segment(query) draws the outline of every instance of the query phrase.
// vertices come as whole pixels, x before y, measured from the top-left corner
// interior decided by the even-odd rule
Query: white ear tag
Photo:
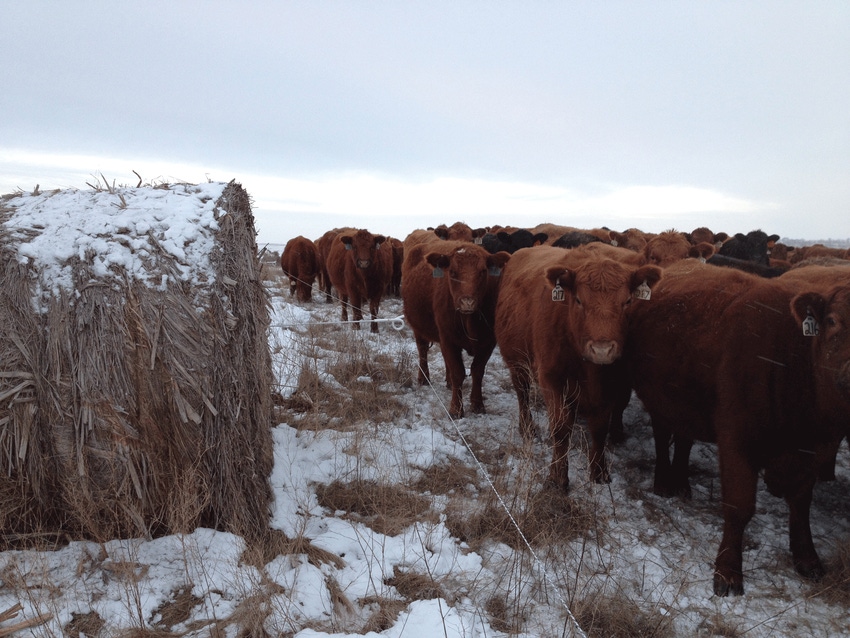
[[[491,276],[495,277],[499,277],[501,273],[501,269],[497,266],[490,266],[488,269],[488,274]]]
[[[565,293],[562,287],[558,284],[552,289],[552,302],[559,302],[564,301],[565,297]]]
[[[345,246],[345,250],[352,250],[352,248],[351,244],[347,244],[346,242]]]
[[[614,247],[618,247],[618,244],[617,240],[612,239],[610,243],[610,245]]]
[[[702,256],[699,258],[699,262],[703,264],[706,264],[707,262],[706,258]]]
[[[819,335],[819,326],[815,318],[809,313],[806,318],[802,323],[803,335],[807,337],[813,337]]]
[[[649,300],[651,297],[651,289],[647,282],[645,281],[637,287],[634,294],[637,299],[644,300]]]
[[[444,274],[442,268],[436,267],[435,267],[432,272],[432,277],[435,278],[443,278]]]

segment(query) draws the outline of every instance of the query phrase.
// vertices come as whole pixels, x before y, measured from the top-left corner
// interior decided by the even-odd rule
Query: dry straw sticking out
[[[0,198],[0,522],[0,546],[8,547],[21,539],[64,537],[101,540],[118,536],[154,536],[206,526],[256,538],[267,529],[271,494],[268,478],[272,467],[271,410],[271,362],[268,348],[269,300],[262,283],[250,198],[238,183],[221,185],[214,211],[216,221],[209,259],[210,277],[199,283],[182,282],[177,275],[186,265],[161,247],[152,231],[145,236],[156,253],[144,262],[152,280],[168,282],[154,287],[117,269],[109,276],[98,275],[94,254],[72,256],[73,290],[44,295],[42,306],[33,302],[39,264],[20,260],[16,247],[22,232],[8,228],[17,194]],[[148,188],[191,193],[192,185],[162,185]],[[114,194],[119,204],[145,187]],[[41,230],[32,227],[24,233],[33,236]],[[86,215],[84,208],[69,213]]]

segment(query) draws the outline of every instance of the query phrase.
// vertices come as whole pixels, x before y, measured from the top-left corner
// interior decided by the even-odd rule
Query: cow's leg
[[[722,539],[715,563],[713,589],[716,596],[741,595],[744,593],[742,567],[743,539],[746,526],[755,512],[756,494],[758,476],[756,467],[750,462],[743,450],[743,443],[718,432],[718,450],[720,469],[722,508],[724,522]],[[737,424],[726,423],[724,427],[729,430],[734,430]]]
[[[810,523],[810,507],[812,499],[814,483],[814,478],[805,478],[797,488],[787,493],[785,499],[789,507],[789,534],[790,548],[795,568],[802,576],[817,580],[823,577],[825,572],[815,549],[812,537]]]
[[[610,476],[605,457],[605,447],[611,415],[611,410],[601,409],[592,411],[585,415],[590,436],[590,447],[588,451],[590,478],[597,483],[610,483]]]
[[[352,327],[355,331],[360,329],[360,323],[363,317],[362,308],[363,301],[359,293],[355,293],[350,296],[351,302],[353,324],[352,322]]]
[[[349,298],[345,293],[340,293],[341,309],[342,307],[341,320],[344,322],[348,322],[348,316]]]
[[[296,292],[297,285],[297,281],[294,277],[290,277],[289,280],[289,293],[290,297],[295,296]]]
[[[370,306],[371,322],[370,331],[373,333],[378,333],[378,325],[377,320],[379,311],[380,297],[370,299]]]
[[[512,382],[518,401],[518,413],[519,429],[523,439],[527,442],[533,440],[535,433],[535,427],[530,408],[530,396],[531,380],[530,373],[527,367],[524,363],[509,365],[509,369]]]
[[[623,415],[631,399],[631,385],[625,385],[619,389],[613,403],[608,431],[611,443],[621,443],[625,438],[623,419]]]
[[[556,487],[565,491],[569,490],[569,465],[568,458],[574,415],[567,391],[568,387],[551,380],[547,383],[544,379],[541,383],[541,389],[547,409],[550,429],[550,444],[552,448],[552,459],[550,465],[549,482]]]
[[[670,468],[669,487],[672,494],[688,499],[692,497],[691,488],[689,482],[689,462],[690,454],[694,441],[690,438],[674,435],[673,439],[674,445],[672,464]]]
[[[429,341],[416,336],[415,339],[418,355],[418,383],[421,385],[425,385],[426,383],[430,383],[430,375],[428,363],[428,354],[431,344]]]
[[[485,411],[482,386],[486,365],[492,353],[492,348],[485,352],[479,352],[474,355],[471,365],[471,371],[472,385],[470,399],[471,409],[473,413],[484,413]]]
[[[652,425],[656,456],[654,474],[654,479],[653,492],[661,496],[669,496],[673,494],[672,477],[672,471],[670,457],[670,448],[672,437],[671,428],[660,418],[652,417]]]
[[[464,416],[462,393],[462,388],[465,377],[465,369],[462,354],[462,350],[458,347],[452,346],[441,342],[441,347],[446,369],[446,374],[451,386],[451,403],[449,409],[449,413],[451,417],[456,419]]]

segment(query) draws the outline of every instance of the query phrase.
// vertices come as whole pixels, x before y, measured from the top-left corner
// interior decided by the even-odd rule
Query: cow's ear
[[[475,229],[472,231],[473,237],[473,239],[479,239],[481,238],[488,232],[486,228],[477,228],[479,229]]]
[[[716,243],[717,242],[722,243],[729,239],[729,235],[727,233],[723,232],[718,232],[720,233],[715,233],[714,238]]]
[[[742,233],[736,233],[733,237],[741,241],[747,241],[747,235],[746,235]]]
[[[805,326],[806,319],[813,318],[817,325],[822,325],[827,305],[827,301],[825,297],[819,293],[815,292],[798,293],[791,301],[790,306],[795,319],[800,326]]]
[[[430,266],[435,269],[444,269],[448,268],[449,264],[449,258],[444,254],[437,252],[431,252],[426,255],[425,259]]]
[[[373,239],[375,243],[376,247],[378,247],[386,241],[386,237],[382,235],[373,235]]]
[[[487,258],[488,271],[492,274],[498,275],[502,269],[509,260],[511,256],[507,251],[500,251]],[[497,271],[494,274],[494,269]]]
[[[533,245],[540,245],[544,244],[548,239],[548,233],[539,233],[533,236]]]
[[[768,242],[775,242],[779,241],[780,237],[780,236],[776,234],[773,234],[768,237]]]
[[[701,242],[689,248],[688,257],[705,260],[712,256],[715,252],[715,246],[706,242]]]
[[[350,247],[353,242],[353,236],[351,235],[346,234],[344,235],[340,235],[339,238],[340,241]]]
[[[645,283],[650,288],[654,287],[662,277],[663,272],[660,267],[652,265],[645,265],[637,269],[632,275],[630,285],[630,289],[633,293],[637,288]]]
[[[433,229],[433,232],[441,239],[446,240],[448,237],[448,229],[444,227],[438,227]]]
[[[561,266],[553,266],[546,269],[545,274],[546,280],[554,287],[560,286],[562,288],[571,290],[574,288],[575,278],[575,273]]]
[[[611,230],[608,233],[609,239],[612,245],[617,246],[623,246],[626,242],[626,235],[617,231]]]

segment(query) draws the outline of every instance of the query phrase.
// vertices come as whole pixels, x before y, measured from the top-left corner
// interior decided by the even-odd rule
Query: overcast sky
[[[111,183],[136,185],[135,170],[148,180],[239,181],[253,197],[260,242],[282,243],[299,233],[315,239],[332,226],[351,225],[402,237],[415,228],[463,220],[472,225],[558,223],[582,227],[690,230],[701,225],[734,233],[760,228],[787,238],[850,238],[850,1],[835,1],[484,2],[346,1],[144,2],[7,0],[0,12],[0,192],[85,186],[102,174]]]

